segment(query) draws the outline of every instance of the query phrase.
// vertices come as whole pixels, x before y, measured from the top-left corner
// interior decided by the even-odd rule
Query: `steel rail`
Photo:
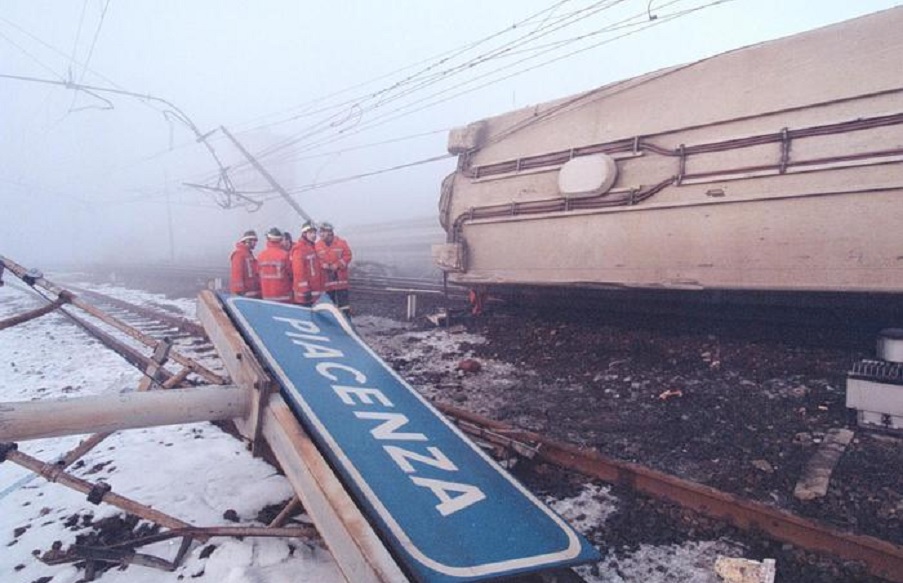
[[[172,315],[167,313],[131,303],[127,301],[91,290],[82,289],[77,287],[69,286],[69,289],[75,291],[81,296],[93,298],[100,302],[104,303],[156,320],[163,322],[178,330],[194,336],[206,338],[206,333],[203,327],[199,324],[187,318]]]
[[[812,520],[775,508],[628,462],[612,459],[593,451],[556,441],[536,433],[521,430],[450,405],[436,404],[437,408],[457,422],[463,431],[477,438],[518,453],[519,455],[577,471],[583,474],[609,483],[621,485],[650,496],[677,504],[709,517],[724,521],[743,530],[762,532],[774,538],[811,551],[853,561],[862,561],[870,573],[896,583],[903,583],[903,546],[869,536],[844,532]]]

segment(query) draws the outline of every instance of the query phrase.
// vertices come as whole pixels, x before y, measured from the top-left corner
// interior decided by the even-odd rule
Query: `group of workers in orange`
[[[346,316],[350,316],[349,287],[349,267],[352,257],[351,250],[346,240],[335,235],[333,226],[326,221],[319,226],[319,240],[316,226],[309,221],[302,226],[300,238],[294,244],[290,234],[273,227],[266,233],[266,248],[255,257],[254,252],[258,239],[255,230],[246,231],[237,243],[231,255],[231,270],[230,291],[234,294],[267,300],[311,306],[326,292],[330,299]]]

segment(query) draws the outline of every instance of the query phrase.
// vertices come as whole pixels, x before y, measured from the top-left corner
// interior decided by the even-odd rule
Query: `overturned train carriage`
[[[435,257],[452,281],[472,286],[546,286],[833,292],[894,296],[903,290],[903,33],[903,8],[896,8],[847,22],[601,87],[575,96],[483,120],[451,132],[448,150],[459,155],[458,169],[443,182],[439,218],[447,233],[447,243],[434,248]]]

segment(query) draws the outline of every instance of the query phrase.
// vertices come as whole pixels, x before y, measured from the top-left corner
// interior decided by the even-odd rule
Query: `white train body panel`
[[[896,8],[851,21],[617,83],[587,93],[484,120],[452,134],[449,149],[460,154],[458,171],[445,183],[439,212],[449,236],[442,263],[456,283],[473,284],[574,285],[864,292],[901,292],[903,283],[903,8]],[[558,176],[569,159],[593,156],[615,161],[616,179],[599,194],[562,194]]]

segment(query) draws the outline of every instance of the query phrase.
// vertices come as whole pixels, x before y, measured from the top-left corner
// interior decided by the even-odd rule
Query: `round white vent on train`
[[[882,360],[898,363],[903,363],[903,329],[899,328],[887,328],[880,331],[877,346],[877,357]]]
[[[607,192],[613,185],[617,177],[617,164],[613,158],[601,153],[592,155],[573,158],[563,165],[559,174],[558,182],[561,195],[567,198],[596,196]]]

